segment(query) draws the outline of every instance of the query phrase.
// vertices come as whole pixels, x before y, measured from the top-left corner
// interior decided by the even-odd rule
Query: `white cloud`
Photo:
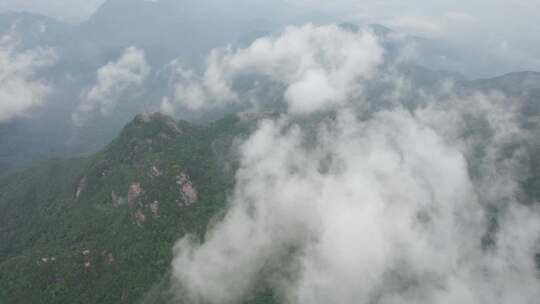
[[[92,115],[97,111],[102,115],[108,115],[114,109],[121,98],[126,94],[131,93],[143,85],[151,70],[145,59],[144,51],[133,47],[128,47],[116,62],[111,62],[100,68],[97,72],[97,83],[84,94],[82,100],[72,118],[73,122],[77,125],[81,125]]]
[[[458,58],[452,62],[430,60],[430,66],[436,69],[448,69],[461,72],[470,77],[491,77],[500,74],[522,70],[540,70],[540,66],[536,55],[540,50],[540,44],[537,38],[540,27],[536,21],[540,12],[540,2],[535,0],[514,1],[496,0],[474,0],[456,5],[455,1],[402,1],[398,0],[372,1],[338,0],[334,1],[312,0],[285,0],[298,5],[303,10],[318,8],[334,18],[338,22],[345,20],[362,23],[377,23],[394,27],[407,33],[435,38],[447,55]],[[494,46],[505,39],[511,46],[511,51],[499,50]]]
[[[351,49],[368,53],[351,62],[335,49],[349,50],[341,39],[322,39],[317,35],[285,36],[263,39],[246,49],[213,56],[206,73],[219,78],[188,76],[200,96],[213,96],[214,83],[223,84],[230,91],[233,86],[227,81],[248,70],[252,76],[267,76],[273,81],[280,81],[284,88],[281,93],[290,107],[278,118],[263,120],[240,148],[240,167],[237,172],[235,188],[229,200],[229,208],[223,220],[211,227],[203,241],[186,237],[177,242],[173,264],[174,289],[190,303],[238,303],[260,288],[272,288],[280,303],[316,304],[321,303],[535,303],[540,296],[534,254],[539,250],[540,212],[533,207],[524,206],[517,202],[521,164],[525,151],[519,148],[531,136],[519,126],[516,112],[503,96],[474,94],[470,96],[455,96],[450,85],[445,86],[444,99],[421,94],[423,107],[406,111],[401,104],[400,85],[392,92],[383,92],[397,102],[384,107],[371,107],[368,113],[357,103],[379,103],[348,92],[357,85],[348,82],[369,80],[379,62],[378,48],[369,43]],[[334,119],[312,116],[325,109],[332,109],[337,113]],[[346,77],[327,76],[343,70],[343,61],[356,63],[346,66],[359,72],[336,73]],[[298,122],[298,113],[309,116],[310,124]],[[332,37],[341,37],[336,27],[323,28],[323,32],[331,29]],[[311,55],[307,58],[288,55],[298,50]],[[313,33],[316,28],[291,29]],[[263,102],[254,95],[253,104]],[[498,229],[491,229],[494,220]],[[306,40],[318,43],[303,44]],[[282,39],[288,43],[274,43]]]
[[[213,7],[230,13],[223,18],[233,18],[239,14],[246,18],[246,14],[262,10],[268,15],[258,17],[267,18],[283,25],[291,23],[317,22],[323,20],[339,23],[346,21],[361,23],[380,23],[386,25],[394,25],[409,33],[437,38],[448,55],[458,57],[455,61],[444,60],[440,62],[436,60],[429,61],[439,69],[451,69],[465,74],[471,77],[489,77],[499,74],[521,70],[540,70],[540,63],[536,54],[540,52],[540,44],[537,38],[540,27],[537,22],[540,11],[540,2],[535,0],[514,1],[500,0],[472,0],[456,6],[455,1],[401,1],[395,0],[377,1],[336,0],[332,1],[314,0],[245,1],[212,1],[198,1],[199,8],[206,7]],[[71,21],[79,21],[89,17],[104,0],[2,0],[0,4],[0,12],[12,10],[33,12]],[[510,50],[500,50],[493,46],[505,40],[509,42]],[[124,1],[127,11],[130,1]]]
[[[284,99],[292,112],[301,114],[313,112],[334,103],[343,103],[353,94],[360,92],[359,80],[368,78],[382,59],[382,51],[375,36],[366,32],[355,33],[343,30],[334,25],[322,26],[305,25],[301,27],[288,27],[280,34],[274,37],[266,37],[257,40],[247,48],[233,50],[229,48],[213,51],[208,60],[208,67],[202,76],[180,67],[176,74],[175,96],[173,100],[178,105],[194,110],[210,107],[219,107],[234,103],[249,102],[249,97],[245,88],[240,91],[235,88],[235,84],[240,80],[256,75],[269,80],[273,83],[284,87]],[[257,82],[249,89],[249,93],[257,92],[258,86]],[[173,104],[170,101],[162,105],[169,110]]]
[[[533,258],[540,231],[539,214],[510,200],[512,206],[500,214],[498,221],[497,246],[491,250],[482,250],[481,241],[489,224],[481,202],[495,190],[500,198],[514,198],[515,193],[511,187],[498,188],[501,183],[478,184],[469,177],[466,158],[458,145],[449,145],[446,138],[414,116],[402,110],[380,112],[368,121],[359,121],[344,109],[335,122],[320,122],[316,148],[304,146],[308,130],[287,120],[263,122],[258,130],[242,146],[242,160],[230,209],[225,219],[211,230],[203,243],[183,239],[176,246],[173,267],[178,286],[195,303],[235,303],[248,296],[257,285],[269,284],[284,303],[357,303],[377,300],[381,303],[511,303],[534,303],[540,294]],[[513,182],[504,174],[490,180]]]
[[[39,72],[55,63],[57,58],[54,50],[41,48],[26,50],[22,50],[17,47],[17,43],[14,37],[7,35],[0,38],[0,123],[8,121],[15,117],[23,115],[32,108],[42,105],[47,97],[52,91],[52,87],[45,81],[39,77]]]

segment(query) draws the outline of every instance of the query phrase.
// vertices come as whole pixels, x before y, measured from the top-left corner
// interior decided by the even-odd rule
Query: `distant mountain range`
[[[68,24],[43,16],[25,13],[12,13],[0,14],[0,36],[8,34],[17,41],[19,50],[48,47],[55,49],[59,61],[52,67],[43,72],[47,82],[55,88],[55,92],[42,107],[33,109],[29,117],[21,117],[0,126],[0,171],[25,167],[34,161],[56,156],[79,155],[96,151],[117,135],[123,126],[136,114],[148,110],[156,110],[163,96],[168,93],[168,77],[166,65],[177,58],[190,65],[196,66],[201,64],[210,49],[230,44],[244,45],[265,34],[277,30],[281,25],[272,20],[272,11],[259,4],[255,10],[248,0],[241,6],[225,10],[211,1],[198,2],[167,0],[158,2],[138,0],[110,0],[100,7],[96,13],[87,20],[79,24]],[[74,129],[71,120],[71,115],[80,102],[82,93],[96,82],[96,70],[109,62],[117,60],[124,50],[132,45],[145,51],[147,61],[153,68],[154,72],[149,79],[143,95],[138,99],[132,98],[109,117],[92,119],[85,128]]]

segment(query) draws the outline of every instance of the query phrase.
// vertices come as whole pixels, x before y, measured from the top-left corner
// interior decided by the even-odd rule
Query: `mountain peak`
[[[369,23],[368,28],[372,31],[377,35],[384,37],[392,33],[393,32],[392,29],[389,28],[380,24],[370,24]]]
[[[383,38],[387,36],[393,32],[391,29],[379,24],[369,24],[361,27],[356,24],[349,22],[344,22],[338,25],[338,26],[342,29],[346,31],[353,32],[358,32],[362,29],[364,29],[368,30],[372,32],[379,37]]]
[[[154,113],[150,113],[138,114],[123,130],[122,134],[137,129],[143,132],[145,136],[160,135],[158,134],[163,133],[172,136],[184,133],[185,130],[183,128],[188,124],[184,122],[183,126],[179,126],[181,125],[171,117],[159,112]]]
[[[148,154],[164,150],[183,136],[191,129],[188,123],[178,123],[173,118],[160,113],[154,113],[150,114],[139,114],[129,123],[125,126],[119,136],[114,140],[108,146],[104,151],[104,156],[109,159],[119,159],[133,163],[137,163],[146,158]]]

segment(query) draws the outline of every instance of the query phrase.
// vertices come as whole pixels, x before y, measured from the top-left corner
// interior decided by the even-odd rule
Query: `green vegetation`
[[[50,160],[25,171],[0,179],[0,303],[151,303],[163,302],[171,298],[168,277],[174,242],[188,233],[202,238],[209,221],[223,210],[228,189],[232,189],[234,166],[231,144],[236,135],[243,133],[249,125],[232,116],[207,127],[196,127],[183,122],[177,123],[164,115],[154,114],[150,116],[139,116],[124,128],[121,135],[101,152],[90,158],[66,160]],[[190,192],[191,187],[196,190],[196,195]]]
[[[249,133],[260,117],[242,118],[231,116],[204,127],[176,121],[159,114],[137,116],[110,145],[92,157],[66,160],[50,160],[25,171],[0,178],[0,304],[57,303],[128,303],[157,304],[178,303],[170,283],[170,265],[173,255],[172,249],[176,241],[187,234],[203,239],[209,221],[223,214],[228,193],[234,186],[234,173],[238,165],[234,140]],[[530,178],[524,181],[524,191],[535,200],[539,198],[538,157],[533,157],[527,165],[533,171]],[[246,304],[276,303],[275,296],[262,281],[258,289],[245,300]],[[526,148],[538,152],[540,146],[535,140]],[[485,238],[486,247],[490,245],[491,239]],[[540,257],[536,256],[536,263],[540,266]]]

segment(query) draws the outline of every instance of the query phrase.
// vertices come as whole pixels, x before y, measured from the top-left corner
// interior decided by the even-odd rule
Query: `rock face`
[[[132,204],[139,198],[143,191],[140,183],[134,183],[129,186],[128,195],[128,203],[131,204]]]
[[[153,201],[155,202],[151,203],[149,207],[152,214],[153,218],[159,218],[160,216],[160,206],[158,201]]]
[[[187,207],[197,202],[198,200],[198,193],[196,188],[195,188],[188,175],[183,173],[176,177],[177,179],[176,183],[180,186],[181,198],[180,206]]]
[[[154,166],[151,167],[149,172],[149,176],[152,177],[158,177],[162,175],[162,172],[157,168],[158,167],[154,165]]]
[[[85,175],[79,182],[76,192],[76,198],[78,199],[84,190],[86,189],[87,185],[87,179]]]
[[[141,210],[137,210],[133,213],[132,214],[132,219],[140,228],[146,221],[146,216]]]

